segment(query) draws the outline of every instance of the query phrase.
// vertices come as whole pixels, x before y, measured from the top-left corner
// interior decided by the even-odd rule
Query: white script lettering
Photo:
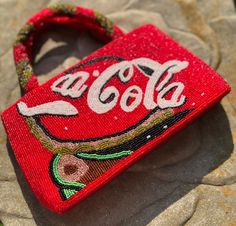
[[[153,60],[146,58],[139,58],[129,61],[123,61],[112,65],[103,71],[94,81],[90,87],[86,86],[86,82],[89,77],[89,73],[87,72],[81,71],[74,74],[68,74],[61,77],[52,84],[51,89],[55,92],[59,93],[63,96],[68,96],[72,98],[78,98],[82,96],[84,92],[88,89],[87,102],[90,109],[99,114],[105,113],[111,110],[119,102],[123,111],[127,112],[131,112],[137,108],[143,101],[143,105],[149,110],[159,107],[161,109],[178,107],[184,104],[187,98],[182,94],[184,90],[184,84],[181,82],[171,82],[175,74],[181,71],[187,67],[189,63],[187,61],[171,60],[161,64]],[[116,76],[120,81],[122,85],[127,85],[134,75],[134,66],[145,76],[149,78],[145,88],[144,93],[140,87],[136,85],[133,85],[127,88],[123,94],[120,94],[119,88],[113,85],[109,86],[109,81]],[[165,98],[169,93],[169,99]]]

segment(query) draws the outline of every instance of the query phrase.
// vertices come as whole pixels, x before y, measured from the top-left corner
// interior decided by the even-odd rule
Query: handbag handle
[[[24,94],[39,86],[39,84],[36,75],[33,70],[32,63],[32,48],[35,40],[39,33],[46,28],[57,25],[63,25],[82,30],[87,29],[103,41],[108,42],[117,38],[124,35],[123,31],[119,27],[115,25],[107,18],[102,14],[93,10],[80,7],[68,4],[53,4],[42,10],[29,19],[25,25],[21,28],[18,34],[14,45],[13,52],[16,67],[16,71],[18,76],[20,86],[23,93]]]

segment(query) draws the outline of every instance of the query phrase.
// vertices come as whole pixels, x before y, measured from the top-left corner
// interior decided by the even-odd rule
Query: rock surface
[[[154,225],[173,226],[186,225],[221,226],[236,225],[236,153],[234,145],[236,140],[236,122],[235,118],[236,104],[236,41],[236,18],[233,0],[148,0],[144,1],[138,0],[100,0],[94,1],[68,0],[68,2],[99,10],[107,15],[127,32],[145,23],[152,23],[158,26],[217,70],[232,85],[232,92],[217,105],[182,132],[140,161],[91,197],[86,200],[64,215],[59,216],[42,207],[33,195],[25,181],[23,176],[6,144],[6,136],[2,125],[0,125],[0,220],[5,226],[12,225],[59,225]],[[20,92],[13,62],[11,46],[17,31],[27,18],[50,3],[59,1],[0,0],[0,48],[0,111],[4,109],[20,97]],[[75,31],[56,29],[43,35],[39,41],[35,62],[35,70],[39,77],[40,82],[44,82],[49,77],[68,67],[102,45],[85,34],[79,35]]]

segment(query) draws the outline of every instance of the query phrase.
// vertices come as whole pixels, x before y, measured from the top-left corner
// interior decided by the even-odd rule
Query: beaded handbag
[[[168,139],[186,126],[230,91],[229,85],[211,68],[168,36],[152,25],[146,25],[125,34],[115,25],[103,15],[88,9],[67,5],[54,5],[44,9],[31,18],[19,32],[14,48],[14,56],[20,86],[25,95],[2,113],[2,119],[15,156],[32,190],[43,205],[55,212],[62,213],[69,209],[102,186],[152,150],[158,151],[157,146]],[[107,44],[73,66],[57,75],[44,84],[39,86],[32,67],[32,48],[38,34],[44,29],[56,25],[68,26],[80,30],[87,30]]]

